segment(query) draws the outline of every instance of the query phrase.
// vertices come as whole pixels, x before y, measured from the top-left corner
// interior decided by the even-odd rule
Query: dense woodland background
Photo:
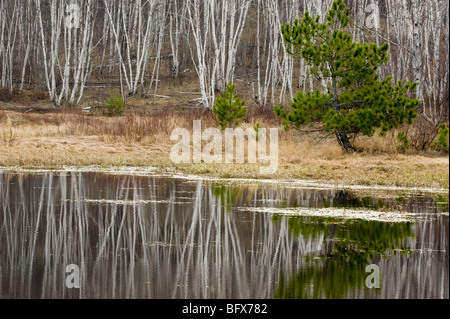
[[[325,88],[328,84],[325,80],[308,76],[308,67],[303,60],[290,57],[285,50],[280,29],[282,25],[302,16],[305,11],[324,17],[333,0],[118,0],[0,0],[0,101],[15,93],[25,90],[45,91],[45,97],[57,107],[64,105],[73,106],[81,104],[90,86],[101,83],[121,88],[122,95],[140,95],[154,100],[162,84],[181,77],[190,77],[198,92],[197,103],[208,109],[212,108],[215,98],[229,81],[244,85],[247,90],[239,92],[252,104],[263,109],[271,109],[276,105],[289,106],[297,91]],[[448,123],[449,97],[449,3],[445,0],[347,0],[347,5],[351,8],[352,20],[348,30],[357,42],[390,43],[390,62],[381,68],[381,76],[393,75],[394,80],[414,81],[418,83],[417,97],[422,101],[414,132],[409,134],[412,144],[417,148],[427,148],[434,140],[440,123]],[[68,11],[69,4],[77,4],[81,10],[79,20],[73,19],[75,11]],[[379,25],[372,17],[379,12]]]

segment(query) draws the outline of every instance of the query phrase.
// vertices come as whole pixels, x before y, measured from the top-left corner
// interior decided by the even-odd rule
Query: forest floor
[[[193,93],[180,92],[178,97],[169,104],[161,97],[154,106],[152,98],[135,97],[128,101],[129,107],[125,116],[111,118],[104,115],[100,103],[106,97],[95,93],[82,107],[54,109],[44,102],[33,102],[33,108],[16,102],[0,103],[0,167],[58,169],[66,166],[75,167],[95,166],[106,167],[154,167],[160,170],[205,176],[225,178],[276,179],[291,180],[311,180],[339,185],[386,186],[443,189],[449,189],[449,156],[435,152],[424,152],[408,151],[404,153],[398,152],[394,135],[385,137],[357,138],[352,142],[360,150],[353,154],[344,154],[333,137],[314,132],[284,131],[279,121],[274,118],[271,112],[258,112],[251,108],[242,129],[251,128],[258,122],[264,128],[279,128],[279,170],[271,175],[260,175],[259,165],[245,164],[175,164],[170,161],[170,151],[177,142],[169,139],[174,128],[185,128],[192,132],[193,120],[202,120],[202,129],[218,127],[214,116],[197,108],[194,102],[185,102]],[[92,107],[89,113],[83,112],[83,107]],[[164,94],[174,95],[174,91],[167,90]]]

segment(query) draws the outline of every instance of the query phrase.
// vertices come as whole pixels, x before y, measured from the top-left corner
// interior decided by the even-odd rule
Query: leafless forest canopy
[[[327,87],[327,80],[309,77],[306,62],[289,56],[285,51],[280,29],[280,25],[301,17],[305,11],[324,17],[332,0],[77,0],[0,0],[0,89],[12,91],[32,88],[46,91],[55,106],[80,104],[88,84],[97,81],[118,81],[124,94],[151,96],[158,93],[158,84],[190,73],[194,74],[201,97],[197,100],[206,108],[211,108],[215,97],[229,81],[242,82],[247,85],[253,100],[259,107],[270,107],[276,104],[288,105],[297,91]],[[347,4],[351,9],[352,20],[348,32],[359,42],[390,43],[390,62],[380,69],[381,76],[393,75],[394,80],[409,80],[418,82],[417,95],[422,102],[419,112],[423,121],[435,126],[444,121],[448,123],[449,31],[448,0],[347,0]],[[378,12],[380,17],[378,25],[371,17]],[[68,10],[71,4],[76,4],[80,10]]]

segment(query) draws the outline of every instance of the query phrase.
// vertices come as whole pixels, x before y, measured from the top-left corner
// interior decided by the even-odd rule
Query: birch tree
[[[0,33],[0,57],[2,62],[1,67],[1,76],[0,87],[7,87],[11,93],[13,89],[14,61],[15,48],[17,43],[20,12],[21,6],[18,2],[8,3],[1,2],[0,7],[1,12]]]
[[[229,81],[242,81],[253,88],[253,99],[258,106],[265,107],[279,103],[285,106],[293,99],[294,86],[304,91],[317,89],[326,90],[331,81],[319,74],[314,77],[310,75],[310,66],[302,59],[294,59],[286,53],[281,34],[281,25],[302,17],[306,11],[323,19],[331,4],[331,0],[206,0],[98,0],[0,0],[0,87],[6,88],[11,92],[15,89],[34,88],[47,91],[50,99],[57,106],[62,104],[75,105],[80,103],[92,74],[121,82],[121,92],[156,97],[162,75],[177,77],[183,73],[198,86],[201,96],[198,100],[205,108],[210,108],[217,92],[223,91]],[[386,42],[390,44],[390,62],[378,69],[381,77],[392,73],[395,80],[406,79],[419,83],[415,95],[420,98],[421,104],[418,110],[422,118],[435,127],[448,116],[448,58],[449,28],[448,1],[442,0],[347,0],[352,13],[348,31],[356,42],[373,42],[380,46]],[[66,9],[71,3],[80,7],[79,28],[68,29],[65,22],[69,14]],[[196,69],[195,79],[189,77],[189,69]]]
[[[114,5],[115,0],[104,0],[105,9],[108,19],[116,54],[118,55],[120,72],[131,95],[136,95],[140,86],[145,94],[145,87],[144,83],[149,61],[154,50],[157,56],[155,57],[156,64],[159,63],[162,44],[164,40],[165,24],[165,20],[167,12],[167,2],[162,0],[146,1],[138,0],[130,1],[120,0],[117,6]],[[154,69],[152,76],[154,82],[159,80],[154,78],[158,69]]]
[[[169,36],[172,55],[172,59],[173,63],[172,68],[172,73],[173,77],[177,78],[180,72],[180,40],[182,39],[182,35],[187,31],[186,28],[187,1],[170,0],[168,11],[169,11]]]
[[[391,23],[388,35],[391,45],[391,54],[397,58],[391,65],[396,79],[407,76],[418,83],[416,96],[421,100],[420,114],[428,121],[437,127],[448,113],[448,97],[445,92],[448,91],[448,54],[441,54],[448,49],[448,3],[440,0],[432,1],[405,0],[401,2],[390,0],[386,1],[388,19]]]
[[[42,57],[43,57],[45,80],[50,99],[56,107],[60,106],[63,99],[65,100],[72,106],[79,103],[83,95],[86,83],[92,69],[91,53],[93,45],[95,18],[94,11],[94,1],[90,0],[79,0],[77,6],[79,10],[76,17],[70,17],[81,20],[76,22],[75,25],[70,24],[66,19],[67,14],[73,14],[67,10],[71,9],[69,1],[64,1],[50,0],[50,12],[45,13],[50,16],[50,25],[44,25],[41,0],[34,0],[35,2],[40,35]],[[60,55],[61,45],[63,46],[64,54]]]
[[[236,58],[238,47],[245,24],[250,4],[250,0],[227,0],[218,2],[213,0],[204,1],[194,0],[189,3],[187,8],[189,21],[195,45],[191,50],[195,68],[199,78],[201,95],[202,95],[201,102],[205,108],[211,108],[215,97],[215,92],[224,90],[227,83],[233,81],[234,77]]]

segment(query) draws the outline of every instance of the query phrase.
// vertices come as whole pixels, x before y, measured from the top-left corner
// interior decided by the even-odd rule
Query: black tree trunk
[[[347,133],[343,130],[336,132],[336,136],[339,144],[343,150],[343,151],[347,153],[351,153],[355,152],[355,150],[350,141],[347,134]]]
[[[341,129],[335,133],[339,144],[345,153],[353,153],[355,150],[352,145],[345,130]],[[335,111],[340,114],[341,110],[339,104],[339,98],[338,93],[337,82],[335,77],[332,78],[333,102],[333,106]]]

